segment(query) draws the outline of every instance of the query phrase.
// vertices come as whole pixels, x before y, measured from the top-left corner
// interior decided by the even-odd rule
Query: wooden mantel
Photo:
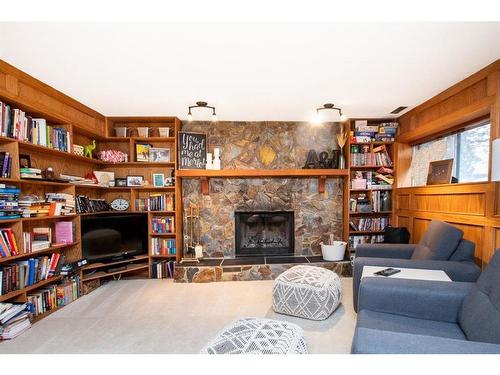
[[[336,177],[345,177],[349,175],[348,169],[227,169],[223,170],[180,170],[176,171],[176,177],[181,178],[199,178],[201,183],[201,190],[204,195],[209,195],[208,178],[282,178],[299,177],[306,178],[317,177],[319,181],[318,184],[318,193],[324,193],[325,189],[325,183],[327,178]]]

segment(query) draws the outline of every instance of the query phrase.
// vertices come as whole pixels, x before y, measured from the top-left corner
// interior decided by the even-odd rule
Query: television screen
[[[81,219],[81,232],[83,257],[88,259],[89,262],[94,262],[118,259],[123,257],[147,254],[148,250],[148,231],[147,214],[131,214],[121,215],[118,214],[110,216],[83,216]]]

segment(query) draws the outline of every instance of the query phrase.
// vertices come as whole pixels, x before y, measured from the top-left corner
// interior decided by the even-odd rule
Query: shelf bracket
[[[200,177],[200,179],[201,191],[203,195],[209,195],[209,187],[208,178],[206,177]]]
[[[322,176],[318,177],[318,193],[323,194],[325,192],[326,176]]]

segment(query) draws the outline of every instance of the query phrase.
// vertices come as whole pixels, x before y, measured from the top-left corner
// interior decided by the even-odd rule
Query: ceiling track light
[[[216,122],[217,121],[217,117],[215,108],[214,106],[210,106],[206,103],[208,102],[200,101],[199,101],[195,103],[197,104],[188,107],[188,112],[187,119],[190,123],[192,120],[192,114],[191,110],[194,108],[205,108],[212,109],[212,122]]]
[[[333,110],[338,111],[338,112],[340,116],[340,121],[343,122],[347,120],[347,118],[342,112],[341,108],[337,107],[332,103],[327,103],[323,105],[323,107],[316,108],[316,114],[315,121],[313,122],[319,123],[321,122],[320,111],[325,110]]]

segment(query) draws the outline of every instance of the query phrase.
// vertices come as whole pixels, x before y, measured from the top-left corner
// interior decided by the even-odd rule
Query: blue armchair
[[[356,256],[353,269],[353,303],[355,311],[358,311],[358,291],[364,266],[374,266],[443,270],[453,281],[468,282],[475,282],[480,274],[480,269],[474,262],[475,243],[463,239],[463,231],[447,223],[439,221],[432,221],[423,237],[418,244],[371,244],[359,245],[356,249]]]
[[[458,354],[475,353],[479,354],[500,353],[500,250],[497,250],[490,263],[475,283],[427,281],[368,277],[363,279],[360,286],[359,313],[351,350],[352,353],[377,353],[394,354],[398,353],[417,354],[430,354],[439,353]]]

